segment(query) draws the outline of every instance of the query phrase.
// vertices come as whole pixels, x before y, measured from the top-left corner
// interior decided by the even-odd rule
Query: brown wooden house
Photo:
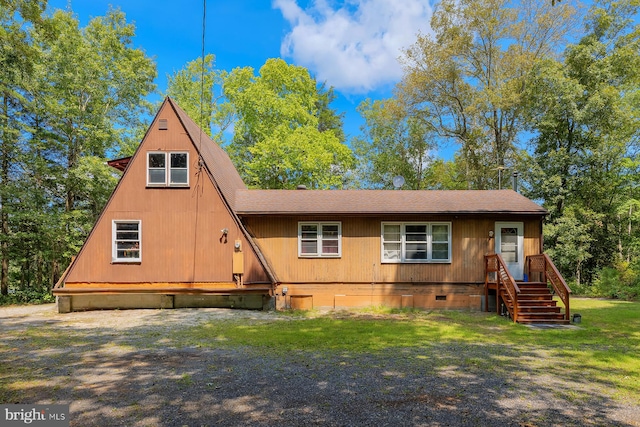
[[[542,224],[547,211],[515,191],[291,190],[248,190],[225,152],[215,143],[170,99],[166,99],[133,157],[109,163],[125,172],[81,251],[54,290],[61,312],[100,308],[213,306],[255,308],[338,308],[380,305],[402,308],[496,309],[520,321],[555,320],[568,322],[568,289],[548,258],[542,252]],[[548,292],[548,281],[566,295],[565,310],[562,314]]]

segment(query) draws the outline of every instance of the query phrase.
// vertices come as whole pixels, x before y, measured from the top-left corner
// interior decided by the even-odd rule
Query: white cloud
[[[273,0],[273,6],[279,9],[292,28],[281,44],[281,55],[292,58],[294,63],[309,68],[319,81],[326,81],[337,89],[345,92],[364,93],[398,81],[403,74],[398,59],[403,49],[415,43],[418,32],[430,33],[429,22],[433,11],[428,0],[344,0],[337,6],[335,1],[312,0],[308,8],[302,9],[296,0]]]

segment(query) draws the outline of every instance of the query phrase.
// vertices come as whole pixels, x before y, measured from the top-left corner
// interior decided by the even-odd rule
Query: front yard
[[[291,425],[500,425],[504,426],[593,425],[639,426],[640,414],[640,303],[601,300],[573,299],[572,312],[583,315],[580,325],[556,329],[534,328],[518,325],[492,314],[460,312],[390,312],[384,311],[316,313],[273,313],[208,309],[114,311],[56,314],[53,305],[0,308],[0,403],[70,403],[72,426]]]

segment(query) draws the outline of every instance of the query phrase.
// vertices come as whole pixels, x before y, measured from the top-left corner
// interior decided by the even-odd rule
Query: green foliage
[[[426,187],[429,189],[440,190],[463,190],[468,188],[466,169],[466,164],[462,155],[456,153],[453,160],[436,159],[431,163],[426,171],[425,176]],[[506,177],[503,181],[506,182]],[[505,186],[500,187],[504,188]]]
[[[211,137],[215,136],[218,140],[222,140],[222,133],[230,124],[230,105],[222,102],[222,94],[216,92],[221,90],[221,85],[227,73],[214,69],[215,55],[209,54],[202,59],[197,59],[186,64],[184,68],[176,72],[172,76],[168,76],[167,95],[173,98],[198,125]]]
[[[52,295],[51,290],[47,285],[40,288],[32,287],[17,290],[6,295],[0,295],[0,306],[32,304],[46,304],[55,302],[55,297]]]
[[[344,180],[343,176],[353,163],[351,150],[341,142],[340,121],[338,115],[326,111],[332,98],[331,91],[322,93],[306,68],[286,64],[281,59],[269,59],[260,70],[259,75],[255,76],[252,67],[236,68],[224,80],[224,93],[237,117],[234,127],[234,138],[228,148],[236,166],[249,186],[261,188],[293,188],[302,184],[310,188],[320,189],[341,187]]]
[[[587,220],[572,210],[567,210],[564,215],[553,220],[544,225],[544,236],[545,242],[548,246],[546,250],[549,255],[560,270],[570,274],[565,274],[567,277],[576,278],[579,285],[580,281],[580,274],[583,264],[592,256],[590,250],[593,240]]]
[[[55,11],[51,16],[43,16],[44,2],[18,2],[9,2],[13,10],[1,8],[0,55],[5,59],[13,58],[11,67],[2,67],[0,114],[0,186],[2,230],[0,241],[2,252],[2,293],[7,295],[10,281],[13,293],[8,300],[19,302],[43,300],[72,257],[76,255],[117,181],[117,177],[105,163],[106,157],[118,151],[139,132],[142,117],[148,116],[150,104],[144,98],[154,90],[155,66],[142,50],[131,47],[135,29],[120,10],[109,10],[105,16],[93,18],[85,28],[80,28],[77,18],[70,12]],[[5,55],[5,36],[12,38],[12,56]]]
[[[336,135],[341,143],[346,142],[346,137],[343,128],[344,113],[339,113],[330,107],[330,105],[337,97],[335,94],[333,87],[326,88],[326,83],[322,82],[318,87],[318,98],[316,102],[316,113],[318,120],[318,129],[320,132],[331,131]]]
[[[542,200],[551,214],[545,244],[557,258],[563,274],[580,285],[583,279],[591,284],[600,269],[612,266],[626,255],[629,261],[637,240],[633,230],[633,203],[638,165],[634,146],[639,135],[638,112],[631,99],[637,99],[640,61],[640,32],[630,19],[636,13],[638,5],[628,1],[593,6],[587,21],[587,33],[577,44],[566,47],[563,63],[551,58],[536,64],[527,92],[529,127],[536,135],[533,141],[533,152],[526,162],[532,166],[524,177],[529,183],[528,196]],[[624,213],[631,208],[628,233],[624,233]]]
[[[419,34],[415,44],[406,50],[402,58],[405,69],[402,81],[397,88],[397,96],[410,117],[415,118],[432,131],[438,144],[453,142],[460,145],[458,153],[463,164],[467,187],[471,189],[484,189],[497,188],[498,168],[517,167],[516,145],[523,126],[524,90],[527,86],[527,76],[537,62],[553,52],[573,26],[575,11],[568,5],[551,6],[547,1],[444,0],[438,3],[431,22],[432,34]]]
[[[620,262],[614,267],[606,267],[600,270],[594,284],[587,291],[590,296],[618,299],[627,300],[636,300],[640,299],[640,265],[631,265],[626,262]]]
[[[404,177],[405,181],[404,188],[417,190],[428,187],[427,172],[432,160],[433,144],[429,142],[432,136],[430,131],[422,122],[408,116],[396,100],[392,99],[384,101],[377,101],[365,100],[358,108],[366,123],[362,126],[363,138],[354,138],[352,145],[359,162],[358,167],[358,176],[363,182],[363,187],[393,189],[393,177],[400,175]]]

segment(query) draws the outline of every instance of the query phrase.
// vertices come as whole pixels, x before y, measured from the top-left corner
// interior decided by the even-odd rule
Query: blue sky
[[[280,57],[290,63],[307,67],[316,78],[335,88],[338,98],[332,105],[337,111],[345,113],[345,132],[351,137],[358,134],[362,120],[356,110],[359,103],[367,97],[377,99],[389,97],[393,86],[401,77],[401,69],[397,60],[402,48],[410,46],[419,31],[427,32],[432,9],[428,0],[206,0],[206,25],[205,52],[215,54],[217,69],[230,70],[236,67],[252,66],[257,71],[268,58]],[[50,10],[71,8],[84,27],[92,17],[104,15],[110,6],[119,7],[136,26],[134,46],[142,48],[157,63],[158,75],[156,83],[160,92],[166,89],[167,76],[201,55],[203,0],[49,0]]]

